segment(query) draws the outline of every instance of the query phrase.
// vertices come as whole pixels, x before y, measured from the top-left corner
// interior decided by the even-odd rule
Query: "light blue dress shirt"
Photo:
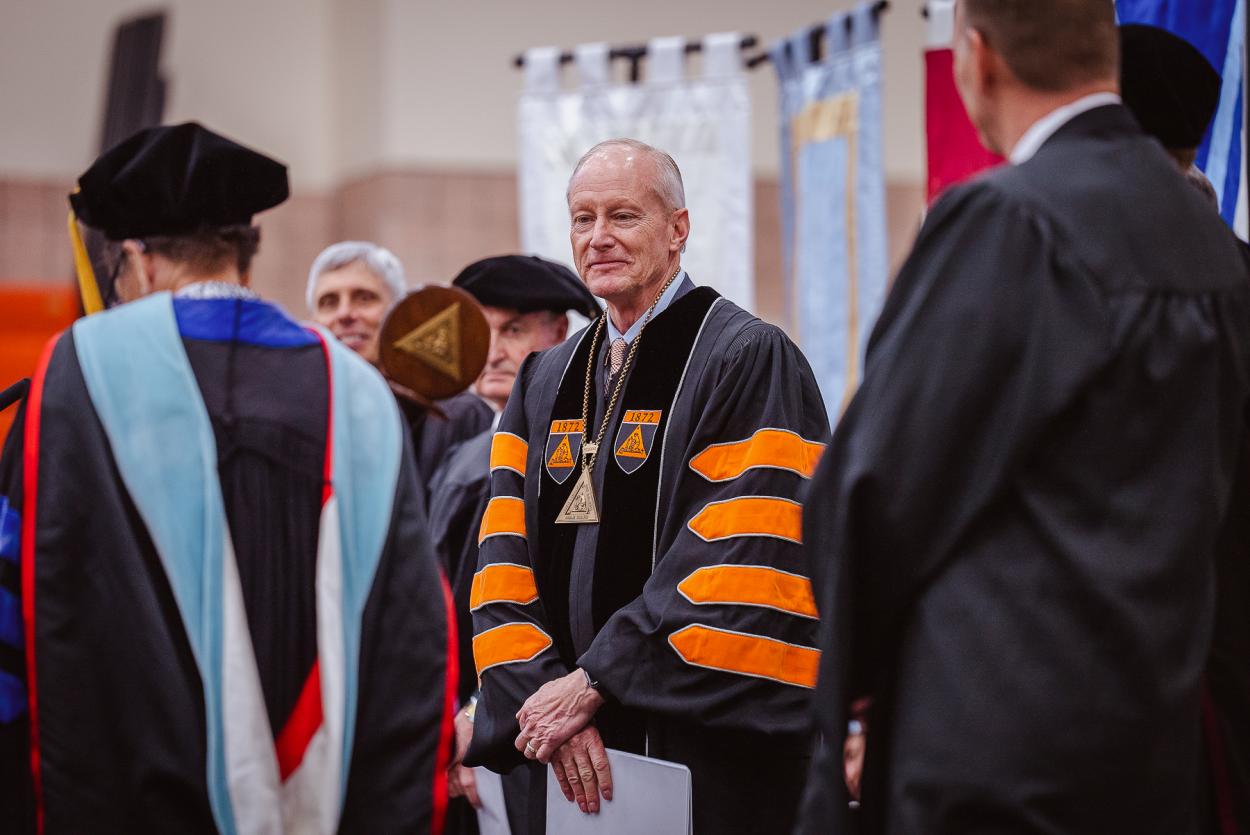
[[[673,301],[686,278],[685,270],[681,270],[662,295],[656,305],[652,318],[656,317],[666,309]],[[608,345],[618,338],[624,338],[626,344],[630,344],[642,329],[646,316],[641,317],[623,334],[617,329],[609,313],[607,319]]]

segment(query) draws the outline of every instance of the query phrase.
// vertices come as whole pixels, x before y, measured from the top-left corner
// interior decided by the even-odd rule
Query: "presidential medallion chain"
[[[638,333],[632,342],[619,372],[610,398],[606,406],[594,441],[582,440],[582,471],[572,491],[555,520],[556,524],[577,524],[598,523],[599,517],[593,489],[592,473],[595,457],[602,442],[625,379],[632,365],[645,328],[652,318],[660,300],[681,272],[680,266],[660,289],[644,317]],[[608,314],[606,310],[598,323],[592,338],[585,379],[582,419],[583,433],[590,427],[589,402],[599,346]]]

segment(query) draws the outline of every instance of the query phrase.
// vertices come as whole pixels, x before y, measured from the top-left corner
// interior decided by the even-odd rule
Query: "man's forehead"
[[[485,305],[481,306],[490,326],[494,329],[502,328],[519,321],[527,321],[544,318],[549,315],[548,311],[541,310],[523,312],[517,309]]]
[[[570,186],[571,195],[583,190],[601,190],[608,189],[631,191],[646,189],[655,173],[654,161],[646,154],[630,148],[608,148],[598,152],[584,163],[572,179]]]
[[[391,294],[386,283],[361,262],[353,262],[338,268],[321,273],[317,278],[314,294],[317,298],[328,294],[362,288],[371,290],[388,299]]]

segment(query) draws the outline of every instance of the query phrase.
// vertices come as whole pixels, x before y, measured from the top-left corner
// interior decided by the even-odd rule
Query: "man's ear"
[[[971,60],[971,67],[979,93],[983,97],[990,95],[1002,84],[1006,66],[998,52],[990,45],[981,31],[969,26],[965,31],[969,56]]]
[[[146,249],[141,241],[128,239],[122,242],[123,259],[126,263],[125,269],[130,272],[134,279],[134,286],[139,298],[146,296],[154,291],[156,282],[155,267],[152,256],[146,252]]]
[[[671,227],[670,252],[679,252],[684,250],[690,231],[689,212],[687,208],[682,208],[675,211],[671,217]]]

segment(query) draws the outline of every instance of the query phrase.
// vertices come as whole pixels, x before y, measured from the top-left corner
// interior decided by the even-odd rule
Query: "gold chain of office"
[[[661,298],[681,272],[680,266],[660,289],[646,313],[638,333],[630,345],[629,351],[619,373],[610,399],[606,407],[596,436],[593,442],[583,442],[583,466],[588,472],[593,466],[594,458],[602,441],[625,379],[633,361],[644,332]],[[597,357],[597,350],[608,314],[606,310],[596,328],[592,340],[586,373],[583,402],[583,432],[590,425],[589,403],[594,369]]]

